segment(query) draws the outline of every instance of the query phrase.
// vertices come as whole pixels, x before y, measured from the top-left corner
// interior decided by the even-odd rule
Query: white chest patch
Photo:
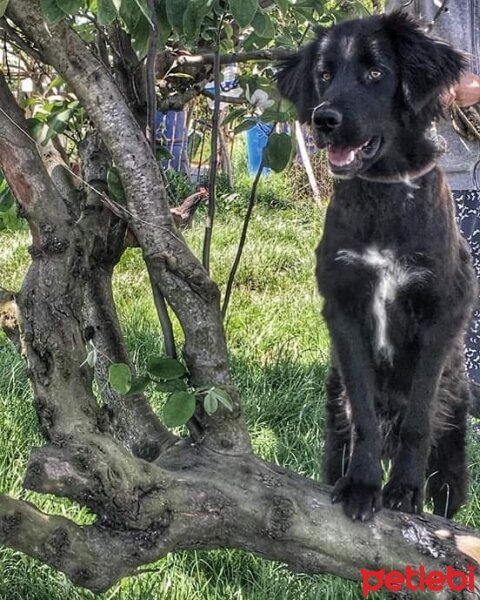
[[[374,347],[376,355],[392,363],[394,354],[394,348],[389,338],[388,331],[388,306],[394,302],[399,290],[414,282],[421,281],[429,271],[422,268],[413,269],[397,258],[391,250],[385,249],[381,250],[373,246],[367,248],[362,254],[352,250],[341,250],[337,252],[336,260],[343,263],[361,265],[371,268],[377,275],[372,301],[371,309],[374,322]]]

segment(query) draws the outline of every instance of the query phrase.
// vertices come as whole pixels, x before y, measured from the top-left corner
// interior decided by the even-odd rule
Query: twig
[[[146,62],[147,107],[147,125],[146,136],[154,155],[156,154],[156,116],[157,108],[155,84],[155,71],[157,50],[158,34],[158,19],[155,6],[155,0],[148,0],[149,7],[151,12],[152,25]],[[173,326],[168,311],[166,302],[162,292],[159,286],[150,274],[153,296],[164,339],[165,352],[168,357],[175,358],[177,357]],[[163,174],[163,167],[159,165],[160,169]]]
[[[263,157],[261,163],[257,171],[252,187],[250,195],[249,204],[247,208],[237,251],[229,276],[226,288],[225,295],[222,307],[222,317],[225,318],[228,308],[236,275],[244,248],[248,229],[250,221],[257,195],[257,189],[265,165]]]
[[[147,264],[147,268],[149,272],[149,277],[151,284],[154,301],[155,306],[160,323],[164,339],[165,351],[166,356],[173,358],[177,358],[177,354],[174,335],[172,322],[168,313],[167,304],[158,284],[149,269]]]
[[[206,220],[204,241],[203,248],[203,265],[208,274],[210,270],[210,255],[216,204],[216,185],[218,161],[218,146],[220,106],[220,57],[219,53],[220,39],[220,35],[225,14],[225,11],[220,19],[217,29],[216,43],[214,55],[214,107],[212,120],[211,139],[211,154],[210,158],[208,214]]]
[[[3,30],[7,35],[11,44],[17,46],[21,50],[25,52],[34,59],[39,62],[44,62],[41,53],[36,49],[30,46],[10,25],[4,17],[0,21],[0,30]]]
[[[242,105],[248,102],[245,97],[238,97],[228,96],[220,94],[220,102],[225,103],[235,104]],[[215,94],[207,90],[204,90],[200,93],[210,99],[215,99]]]
[[[219,61],[221,65],[225,64],[255,61],[262,61],[273,62],[279,60],[283,60],[292,56],[293,52],[283,48],[275,48],[275,49],[251,51],[252,52],[239,52],[228,54],[223,54],[219,55]],[[215,53],[206,53],[197,55],[184,55],[176,57],[176,66],[184,65],[191,66],[200,66],[208,64],[214,64],[215,57]]]

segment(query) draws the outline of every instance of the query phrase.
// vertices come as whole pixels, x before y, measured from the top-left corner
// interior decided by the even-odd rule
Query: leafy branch
[[[114,363],[109,366],[108,382],[115,391],[123,396],[134,395],[144,392],[149,385],[154,385],[156,390],[167,395],[163,411],[163,422],[169,427],[178,427],[187,423],[193,416],[198,402],[202,403],[206,413],[211,416],[218,410],[219,404],[232,411],[233,405],[228,393],[224,388],[214,385],[195,387],[188,384],[188,373],[185,367],[180,361],[167,357],[151,359],[147,367],[147,373],[134,378],[130,368],[126,363]]]

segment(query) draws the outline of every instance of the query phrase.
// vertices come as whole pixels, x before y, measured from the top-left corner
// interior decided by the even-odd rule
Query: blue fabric
[[[267,143],[269,134],[273,125],[269,124],[265,124],[260,121],[247,131],[247,154],[248,170],[250,175],[256,175],[261,163],[263,154],[263,150]],[[267,174],[270,173],[270,169],[263,168],[263,174]]]

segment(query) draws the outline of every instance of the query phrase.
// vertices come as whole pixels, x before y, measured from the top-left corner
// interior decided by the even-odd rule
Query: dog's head
[[[335,175],[350,178],[374,168],[378,169],[381,159],[389,157],[390,163],[398,150],[394,147],[402,143],[404,155],[407,144],[423,137],[432,119],[441,113],[440,95],[457,81],[466,65],[463,55],[444,42],[427,36],[412,19],[402,13],[397,13],[347,21],[328,29],[319,29],[315,40],[282,64],[277,76],[280,93],[295,104],[301,122],[311,121],[315,141],[319,147],[326,147],[331,170]]]

